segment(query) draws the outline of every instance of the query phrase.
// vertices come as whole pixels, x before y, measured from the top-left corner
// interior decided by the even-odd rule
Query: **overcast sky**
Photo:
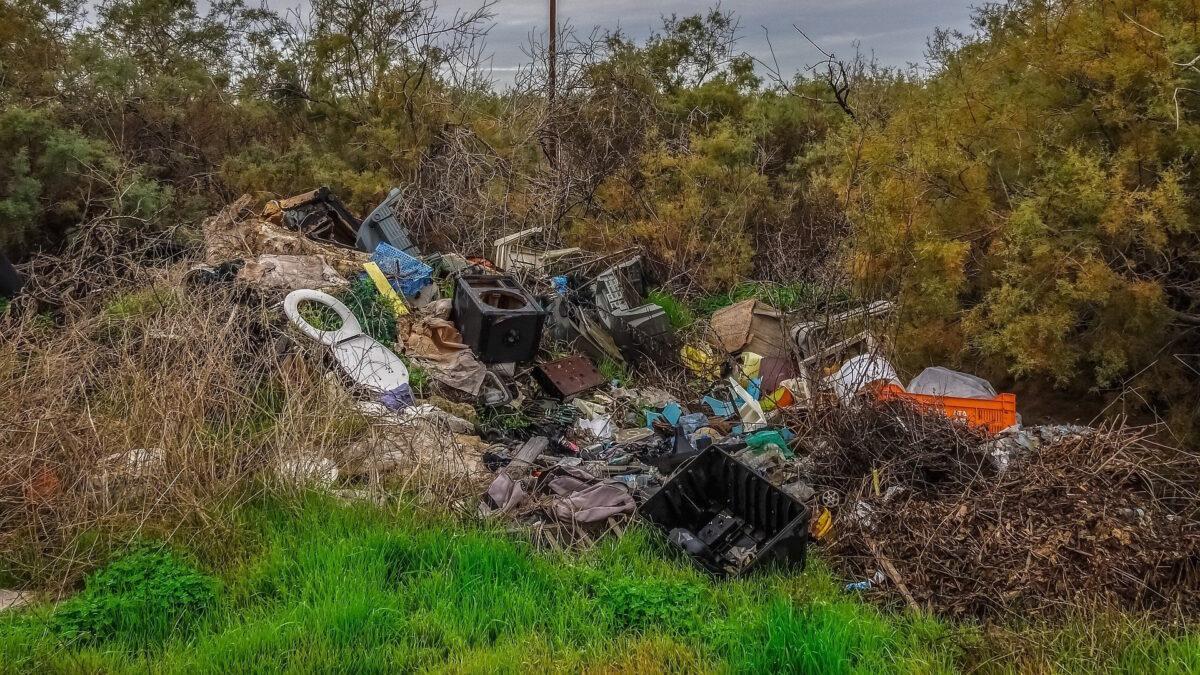
[[[791,28],[794,22],[825,49],[841,56],[850,57],[857,41],[865,53],[873,53],[881,63],[894,66],[923,65],[926,39],[937,27],[968,30],[971,7],[979,0],[726,0],[720,5],[740,18],[742,36],[740,48],[766,60],[768,50],[762,27],[767,27],[782,71],[793,72],[820,60],[819,53]],[[707,0],[558,0],[559,23],[568,22],[583,34],[595,26],[613,29],[618,27],[630,37],[641,39],[660,24],[660,17],[674,13],[681,16],[703,12],[713,4]],[[548,17],[548,0],[499,0],[495,6],[495,24],[487,40],[495,83],[501,87],[510,82],[518,65],[527,60],[521,50],[532,32],[545,34]],[[441,11],[452,13],[455,8],[478,8],[478,0],[441,0]]]

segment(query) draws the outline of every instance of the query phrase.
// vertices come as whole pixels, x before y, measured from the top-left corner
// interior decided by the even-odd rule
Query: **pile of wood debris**
[[[1036,428],[992,438],[942,417],[904,409],[899,402],[882,402],[836,412],[818,421],[809,420],[817,439],[811,454],[814,486],[841,496],[832,535],[826,540],[834,564],[850,579],[872,579],[869,593],[952,616],[1000,619],[1011,613],[1026,617],[1063,616],[1079,606],[1107,606],[1152,613],[1168,621],[1200,610],[1200,457],[1151,441],[1149,430],[1115,426],[1104,428]]]

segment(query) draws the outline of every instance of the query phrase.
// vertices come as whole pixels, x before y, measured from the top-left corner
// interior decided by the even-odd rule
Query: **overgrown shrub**
[[[1138,397],[1193,409],[1196,369],[1169,355],[1197,352],[1195,324],[1200,323],[1194,256],[1198,219],[1196,155],[1198,122],[1193,94],[1200,74],[1185,65],[1195,50],[1195,6],[1175,0],[1126,0],[1059,3],[1019,0],[982,7],[975,15],[978,32],[964,37],[941,33],[933,43],[937,70],[928,80],[895,85],[886,114],[840,129],[828,143],[841,155],[830,175],[830,189],[840,191],[851,223],[849,267],[861,291],[873,295],[898,295],[902,306],[898,345],[903,364],[912,367],[975,357],[1017,378],[1043,378],[1075,389],[1141,387]]]
[[[189,561],[165,549],[141,548],[116,560],[89,576],[84,591],[55,609],[53,623],[60,637],[67,642],[97,642],[120,641],[135,648],[147,648],[160,643],[172,635],[186,632],[217,605],[221,586],[216,579],[201,572]]]

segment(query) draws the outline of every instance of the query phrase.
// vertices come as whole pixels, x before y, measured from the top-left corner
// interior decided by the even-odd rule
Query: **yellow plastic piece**
[[[764,411],[767,412],[776,408],[783,408],[791,406],[795,401],[792,392],[785,387],[781,386],[772,393],[763,397],[760,401]]]
[[[720,362],[707,347],[688,345],[681,349],[681,357],[685,366],[697,376],[710,380],[716,380],[720,375]]]
[[[755,379],[760,375],[761,369],[762,356],[758,354],[750,352],[743,352],[740,356],[742,374],[746,379],[751,380]]]
[[[377,264],[373,262],[366,262],[363,267],[381,295],[390,302],[396,315],[401,316],[409,314],[409,311],[403,300],[393,288]]]
[[[820,540],[827,536],[832,529],[832,515],[829,509],[822,507],[816,519],[813,520],[810,526],[810,534],[815,540]]]

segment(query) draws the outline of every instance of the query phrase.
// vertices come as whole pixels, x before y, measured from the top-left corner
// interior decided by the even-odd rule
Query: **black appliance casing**
[[[462,275],[456,282],[452,308],[454,321],[465,341],[484,363],[500,363],[530,361],[536,356],[547,314],[540,304],[511,277],[484,275]],[[502,296],[515,306],[503,307],[486,301],[490,297]]]

